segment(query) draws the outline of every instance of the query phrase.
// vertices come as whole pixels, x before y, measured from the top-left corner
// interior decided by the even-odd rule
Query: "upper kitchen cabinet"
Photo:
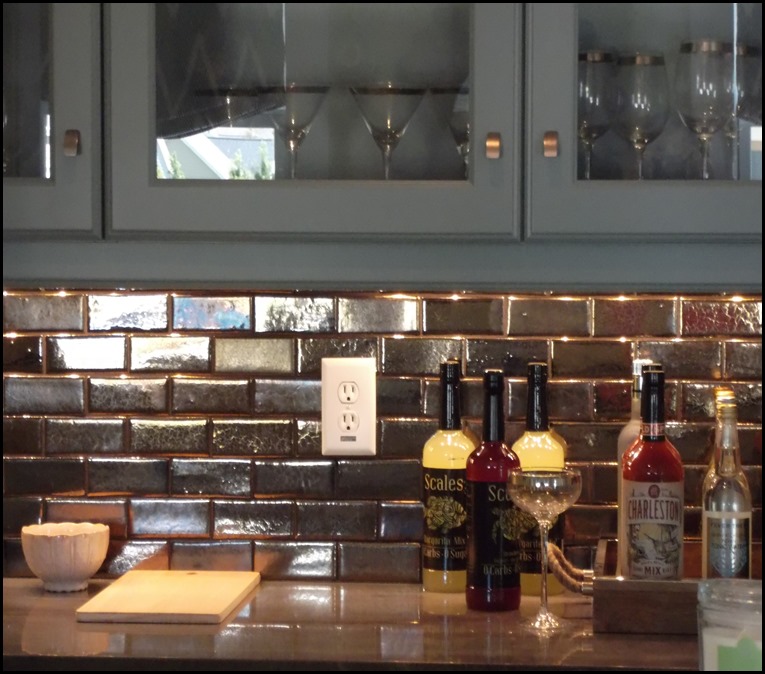
[[[518,4],[448,3],[115,3],[106,5],[108,52],[106,67],[109,151],[107,167],[107,237],[280,238],[323,239],[422,238],[520,239],[521,91],[522,6]]]
[[[527,4],[527,167],[526,234],[530,240],[599,239],[728,242],[762,241],[761,149],[762,97],[762,3],[605,3],[549,4]]]
[[[95,238],[101,235],[101,186],[100,5],[84,3],[3,3],[3,238],[57,238],[62,237]]]

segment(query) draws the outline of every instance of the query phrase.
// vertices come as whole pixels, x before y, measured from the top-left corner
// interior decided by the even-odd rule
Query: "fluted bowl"
[[[86,589],[89,579],[98,571],[106,556],[109,540],[109,529],[105,524],[84,522],[80,523],[65,522],[59,523],[50,523],[23,526],[21,532],[22,548],[27,564],[36,577],[42,580],[44,589],[51,592],[72,592]]]

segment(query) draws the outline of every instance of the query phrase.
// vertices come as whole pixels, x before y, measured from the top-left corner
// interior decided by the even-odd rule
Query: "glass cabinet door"
[[[527,139],[531,192],[528,208],[530,238],[591,237],[746,240],[761,239],[761,137],[762,3],[587,3],[556,5],[555,14],[546,6],[532,2],[528,11],[531,128]],[[545,198],[554,191],[555,199]]]
[[[115,3],[107,8],[110,44],[109,75],[112,233],[173,233],[228,235],[437,236],[514,239],[520,235],[517,169],[520,164],[519,124],[521,8],[517,4],[428,3]]]
[[[48,3],[3,3],[3,230],[4,236],[23,237],[49,233],[100,236],[100,47],[100,10],[98,4]]]

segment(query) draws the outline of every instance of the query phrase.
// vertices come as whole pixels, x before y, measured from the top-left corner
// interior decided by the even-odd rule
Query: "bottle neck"
[[[499,391],[485,391],[484,396],[484,407],[483,416],[482,439],[486,442],[504,442],[505,435],[503,393]]]
[[[643,389],[641,395],[641,438],[652,442],[665,440],[664,386],[663,373],[660,377],[656,376],[643,381]]]
[[[717,423],[715,449],[715,471],[721,475],[736,475],[741,469],[737,423],[734,408],[733,412],[725,412],[718,417]]]
[[[641,375],[633,375],[631,390],[631,420],[640,420],[641,416],[641,406],[642,380]]]
[[[440,416],[439,427],[442,430],[461,430],[460,400],[460,388],[458,384],[454,382],[443,382],[442,386]]]
[[[527,406],[526,417],[526,431],[549,431],[549,423],[547,403],[546,380],[542,378],[537,378],[529,377],[528,386]]]

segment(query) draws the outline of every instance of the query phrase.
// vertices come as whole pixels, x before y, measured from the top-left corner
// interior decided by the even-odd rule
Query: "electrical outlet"
[[[322,380],[321,384],[322,402],[322,422],[321,427],[323,455],[372,456],[376,454],[376,362],[374,358],[358,357],[322,358]]]

